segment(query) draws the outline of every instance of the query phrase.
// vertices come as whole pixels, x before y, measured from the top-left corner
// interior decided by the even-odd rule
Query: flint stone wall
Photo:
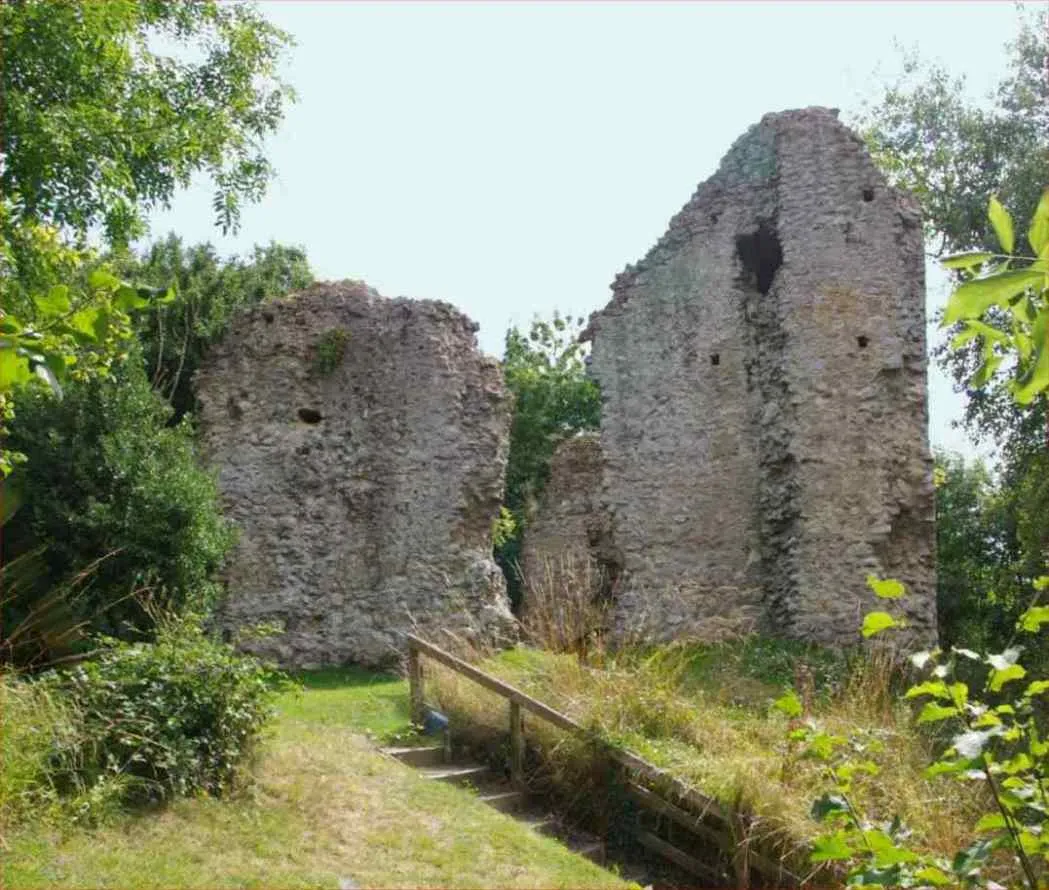
[[[767,115],[734,144],[715,175],[701,185],[648,256],[616,277],[611,303],[591,317],[592,372],[602,388],[603,503],[625,563],[615,614],[620,629],[646,625],[659,636],[719,636],[752,628],[825,644],[854,643],[863,614],[874,604],[864,582],[868,572],[898,578],[910,589],[902,607],[918,636],[935,635],[934,507],[927,425],[923,241],[915,203],[887,185],[859,140],[828,109],[812,108]]]
[[[596,601],[613,597],[618,579],[620,558],[612,540],[609,518],[600,503],[603,464],[598,433],[584,433],[562,441],[552,456],[549,475],[535,516],[527,527],[522,541],[521,562],[524,590],[521,608],[523,621],[527,623],[529,604],[540,598],[557,598],[574,585],[586,587],[589,598]]]
[[[254,308],[236,319],[228,336],[212,350],[197,377],[203,449],[218,473],[227,512],[241,532],[225,573],[229,591],[220,619],[230,629],[265,621],[281,621],[285,633],[246,646],[295,667],[348,663],[381,664],[404,652],[402,633],[414,628],[436,640],[447,639],[442,632],[498,638],[514,630],[503,579],[491,556],[490,531],[502,498],[510,406],[497,362],[477,351],[474,323],[448,303],[385,298],[358,282],[319,284],[299,294]],[[329,343],[327,373],[322,369],[324,342]]]

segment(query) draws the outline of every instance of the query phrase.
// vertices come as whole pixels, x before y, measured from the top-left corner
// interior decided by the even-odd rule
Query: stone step
[[[571,850],[577,854],[585,857],[600,865],[604,865],[605,859],[605,845],[603,841],[599,840],[592,840],[588,841],[571,841],[566,844]]]
[[[387,747],[380,750],[384,753],[406,764],[415,767],[437,767],[445,764],[445,751],[443,746],[418,746],[414,747],[407,746],[403,747]]]
[[[554,817],[548,816],[541,816],[543,817],[524,818],[520,820],[522,823],[532,830],[542,834],[551,835],[555,835],[559,827],[559,823]]]
[[[490,775],[489,767],[482,765],[460,765],[456,766],[426,767],[419,770],[420,775],[430,780],[443,781],[453,784],[463,784],[485,778]]]
[[[480,795],[480,800],[502,812],[509,813],[514,812],[521,809],[526,802],[527,798],[524,792],[511,790],[484,794]]]

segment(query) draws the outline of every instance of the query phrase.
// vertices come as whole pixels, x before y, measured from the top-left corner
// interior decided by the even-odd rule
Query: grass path
[[[254,786],[235,800],[184,799],[159,812],[124,818],[103,828],[59,831],[30,825],[10,836],[0,869],[0,885],[7,890],[28,887],[334,887],[347,878],[360,887],[627,887],[615,876],[480,802],[470,791],[424,780],[409,769],[377,753],[366,734],[383,735],[407,726],[406,689],[401,681],[350,670],[318,672],[304,677],[305,690],[282,696],[279,717],[258,764]]]

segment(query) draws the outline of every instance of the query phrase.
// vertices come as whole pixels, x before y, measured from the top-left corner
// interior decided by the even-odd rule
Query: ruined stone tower
[[[767,115],[732,146],[714,177],[702,184],[649,254],[615,279],[611,303],[591,318],[592,370],[602,389],[603,500],[624,565],[615,611],[620,629],[645,625],[665,637],[687,634],[720,635],[752,627],[820,643],[854,642],[863,613],[874,606],[864,581],[868,572],[901,579],[910,591],[903,608],[919,636],[935,633],[934,510],[927,428],[923,245],[919,215],[909,198],[888,187],[860,142],[828,109],[812,108]]]
[[[490,529],[501,503],[508,437],[509,403],[497,363],[478,353],[474,323],[451,306],[433,301],[388,300],[360,283],[316,285],[302,293],[255,308],[237,318],[229,335],[211,351],[196,381],[204,452],[216,468],[227,511],[241,534],[226,570],[229,594],[220,618],[230,629],[265,621],[283,623],[284,633],[249,646],[291,666],[384,662],[404,651],[402,632],[414,628],[440,642],[447,629],[459,635],[499,636],[513,627],[501,573],[491,558]]]

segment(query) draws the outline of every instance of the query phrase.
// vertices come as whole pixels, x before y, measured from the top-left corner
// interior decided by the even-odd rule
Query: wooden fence
[[[524,785],[524,754],[525,748],[522,711],[526,711],[565,731],[586,739],[603,748],[609,758],[628,772],[627,791],[630,798],[638,805],[681,826],[709,845],[715,846],[733,862],[737,886],[749,886],[751,871],[762,879],[780,884],[798,883],[800,879],[778,863],[750,848],[742,818],[738,812],[729,812],[716,800],[690,787],[677,778],[634,753],[608,742],[570,717],[467,662],[414,635],[408,635],[408,666],[412,721],[422,723],[424,710],[422,657],[426,656],[507,700],[510,747],[510,771],[512,782]],[[636,837],[645,847],[698,876],[708,880],[718,878],[718,871],[650,832],[640,831]]]

